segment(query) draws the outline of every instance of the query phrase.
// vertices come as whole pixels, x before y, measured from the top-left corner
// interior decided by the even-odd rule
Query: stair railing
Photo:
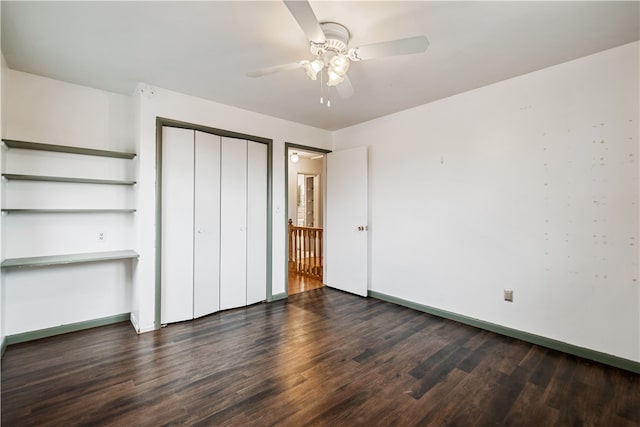
[[[304,275],[316,278],[322,280],[323,274],[323,228],[293,226],[293,220],[289,218],[289,256],[288,262],[290,271],[294,271]]]

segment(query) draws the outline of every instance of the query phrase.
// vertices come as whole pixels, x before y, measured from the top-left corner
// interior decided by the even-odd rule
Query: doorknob
[[[358,226],[357,229],[359,231],[363,231],[367,230],[367,226]]]

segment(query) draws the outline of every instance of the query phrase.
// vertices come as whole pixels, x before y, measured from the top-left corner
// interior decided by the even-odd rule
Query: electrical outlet
[[[106,236],[105,232],[101,231],[97,233],[97,241],[100,243],[104,243],[106,240]]]
[[[513,302],[513,290],[509,289],[504,289],[504,300],[509,302]]]

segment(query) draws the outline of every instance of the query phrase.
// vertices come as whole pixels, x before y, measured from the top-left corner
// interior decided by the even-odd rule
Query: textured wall
[[[370,288],[382,293],[634,360],[640,360],[640,299],[638,269],[638,74],[638,43],[633,43],[349,128],[335,133],[335,149],[369,145]],[[514,303],[503,302],[503,289],[514,289]]]

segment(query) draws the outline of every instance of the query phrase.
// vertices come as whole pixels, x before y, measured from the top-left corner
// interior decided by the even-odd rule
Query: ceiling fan
[[[338,23],[332,22],[319,22],[307,0],[284,0],[285,4],[303,31],[310,41],[310,51],[313,58],[309,60],[304,59],[296,62],[274,66],[248,73],[247,77],[260,77],[278,72],[303,68],[310,80],[317,80],[318,74],[322,76],[322,72],[326,67],[327,81],[327,86],[335,86],[338,93],[342,98],[348,98],[354,94],[354,89],[347,75],[351,62],[399,55],[424,53],[430,44],[425,35],[349,48],[350,33],[346,27]]]

